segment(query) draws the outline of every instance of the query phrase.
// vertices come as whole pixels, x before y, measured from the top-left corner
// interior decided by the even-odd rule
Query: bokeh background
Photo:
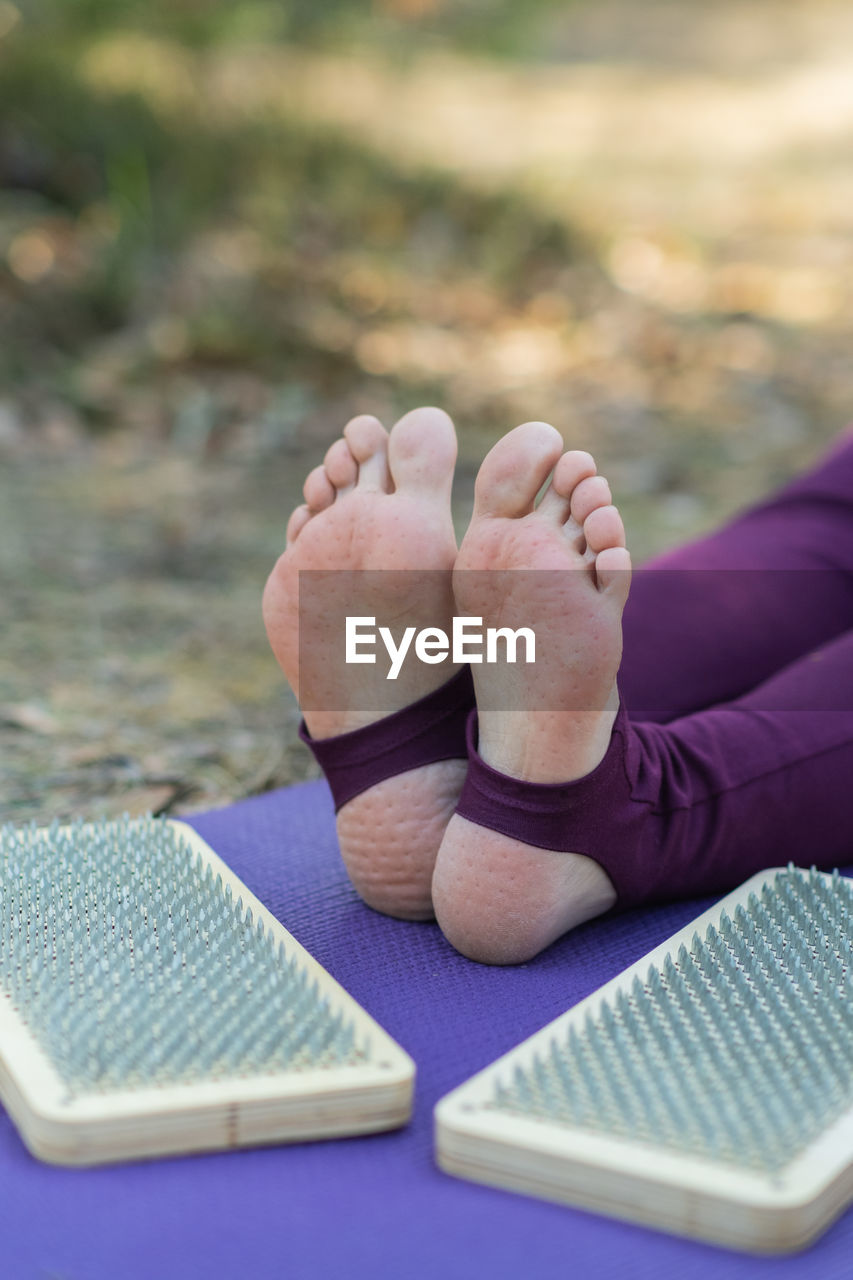
[[[369,410],[387,421],[419,403],[439,402],[455,416],[462,440],[456,515],[464,527],[477,463],[495,437],[525,418],[552,420],[570,444],[593,448],[624,512],[636,559],[702,531],[813,460],[852,415],[853,6],[830,0],[314,0],[0,0],[0,814],[15,819],[203,809],[306,776],[312,766],[295,740],[296,711],[266,645],[258,602],[304,477],[353,413]]]

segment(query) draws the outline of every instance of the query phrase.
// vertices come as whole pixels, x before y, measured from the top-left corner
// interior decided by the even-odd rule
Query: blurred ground
[[[353,412],[374,411],[387,421],[416,403],[439,402],[454,414],[462,436],[457,518],[464,528],[475,466],[496,435],[528,417],[553,420],[569,443],[593,448],[623,508],[637,559],[704,529],[814,459],[852,414],[853,12],[845,3],[748,0],[703,7],[681,0],[576,0],[572,3],[410,0],[363,5],[71,0],[36,5],[0,3],[0,815],[12,819],[207,807],[306,775],[311,767],[295,739],[296,712],[264,640],[259,597],[305,475]]]

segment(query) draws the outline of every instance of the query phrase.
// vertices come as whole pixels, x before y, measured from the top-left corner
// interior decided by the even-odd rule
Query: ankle
[[[618,710],[618,697],[615,692],[606,707],[600,710],[562,711],[535,710],[526,713],[482,712],[478,714],[478,750],[483,761],[498,772],[523,781],[546,784],[576,781],[593,772],[606,756]]]

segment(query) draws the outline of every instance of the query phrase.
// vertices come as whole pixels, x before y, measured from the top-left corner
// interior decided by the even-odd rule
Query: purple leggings
[[[662,557],[636,574],[624,618],[624,656],[619,675],[621,705],[608,753],[595,772],[571,784],[525,784],[491,770],[476,752],[476,726],[469,723],[469,770],[457,812],[472,821],[539,847],[588,855],[608,871],[622,907],[727,890],[763,868],[789,862],[827,867],[853,862],[853,433],[847,433],[822,465],[716,533]],[[361,750],[382,742],[381,723],[333,742]],[[457,716],[442,750],[432,749],[431,760],[464,755]],[[327,739],[327,773],[335,791],[335,748]],[[346,749],[339,758],[345,777]]]

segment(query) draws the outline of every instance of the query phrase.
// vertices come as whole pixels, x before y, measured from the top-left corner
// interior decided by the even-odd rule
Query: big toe
[[[529,422],[515,428],[494,445],[482,463],[475,485],[475,516],[519,517],[532,512],[536,496],[561,455],[563,448],[562,438],[555,428],[543,422]]]
[[[429,407],[413,410],[400,419],[392,429],[389,444],[389,460],[391,475],[397,490],[411,489],[449,499],[457,453],[457,445],[454,427],[450,417],[441,409]]]

